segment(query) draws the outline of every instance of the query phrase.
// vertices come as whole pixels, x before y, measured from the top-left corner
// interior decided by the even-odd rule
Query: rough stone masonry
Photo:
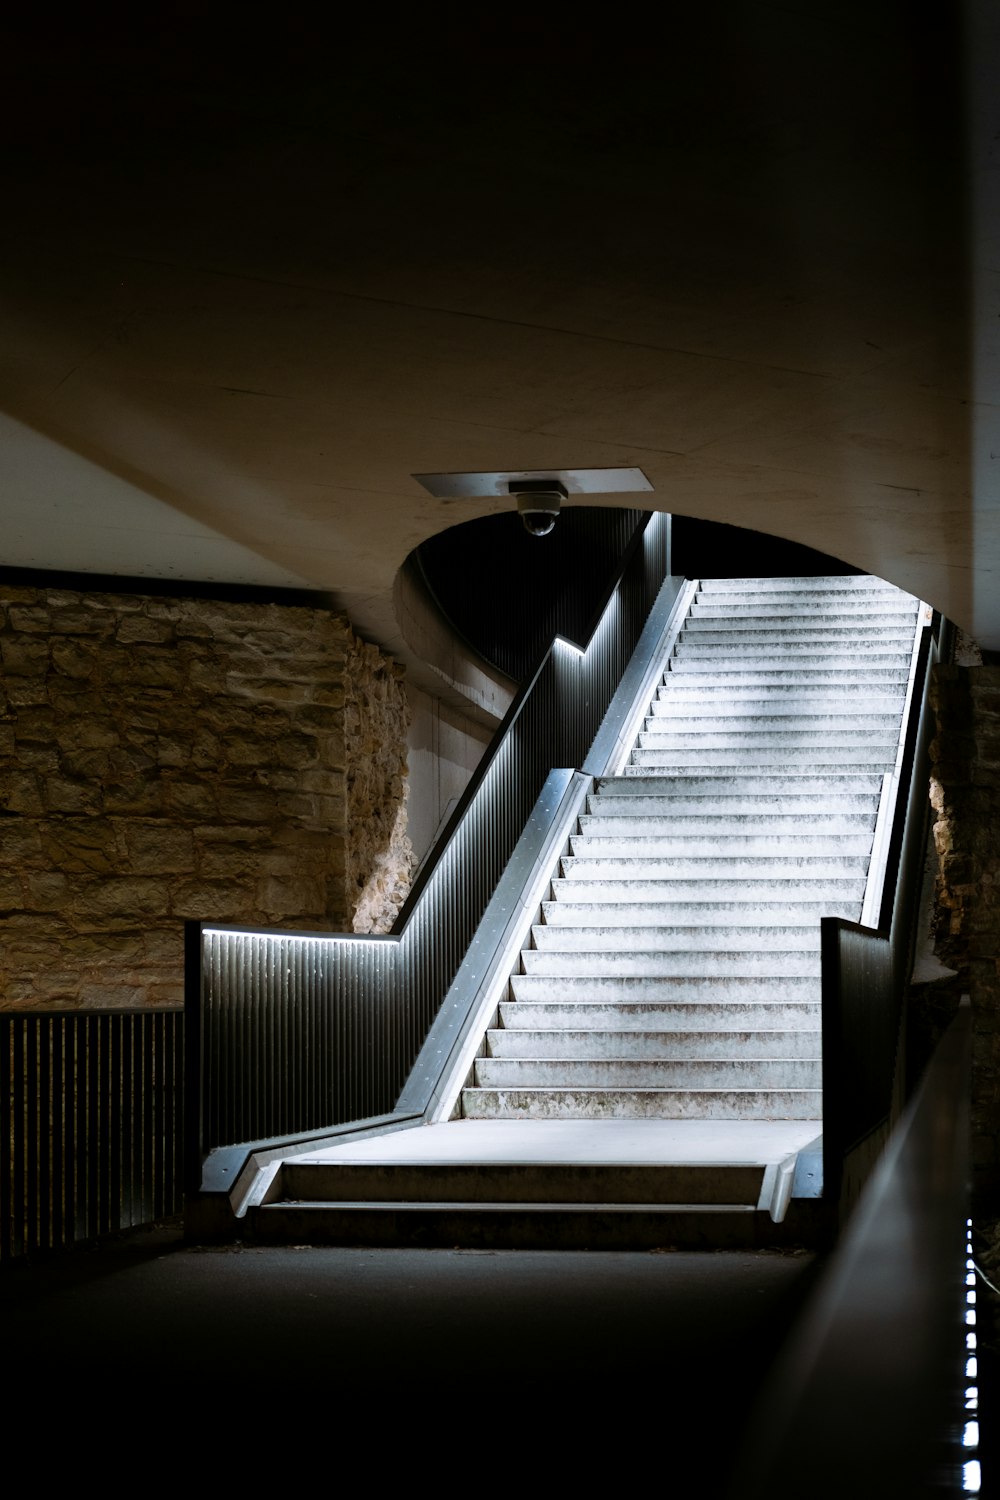
[[[405,832],[407,703],[399,669],[376,648],[356,640],[346,620],[325,610],[282,605],[21,587],[0,589],[0,1007],[158,1007],[181,1002],[183,919],[327,930],[387,931],[408,887],[413,855]]]

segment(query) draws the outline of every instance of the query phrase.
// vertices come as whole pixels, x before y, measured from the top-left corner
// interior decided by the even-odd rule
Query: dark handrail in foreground
[[[207,1188],[214,1169],[208,1157],[227,1158],[212,1190],[231,1186],[241,1153],[347,1127],[390,1126],[405,1081],[530,816],[551,766],[578,766],[586,756],[656,601],[669,577],[669,516],[654,512],[629,546],[589,644],[579,651],[556,641],[513,705],[453,817],[433,862],[425,866],[390,936],[263,932],[199,923],[188,924],[186,993],[188,1054],[187,1190],[192,1199]]]
[[[903,1080],[897,1064],[905,993],[912,970],[917,910],[923,874],[929,809],[928,786],[929,746],[933,728],[929,692],[932,669],[949,647],[949,624],[936,615],[920,644],[891,832],[878,930],[834,917],[822,919],[822,1022],[824,1197],[839,1214],[849,1210],[901,1104]]]
[[[971,1007],[965,996],[866,1188],[818,1287],[796,1326],[755,1411],[729,1493],[741,1500],[826,1500],[869,1500],[960,1492],[960,1427],[967,1326],[965,1249],[968,1197],[971,1054]]]

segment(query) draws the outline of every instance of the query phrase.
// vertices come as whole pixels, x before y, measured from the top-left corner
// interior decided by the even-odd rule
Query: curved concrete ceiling
[[[430,534],[501,507],[502,500],[435,500],[412,476],[455,471],[639,466],[652,482],[656,507],[787,536],[889,578],[935,603],[987,647],[1000,650],[997,379],[996,67],[1000,25],[985,2],[943,17],[904,3],[789,6],[748,1],[707,5],[683,20],[672,6],[642,35],[565,34],[564,17],[519,36],[460,12],[316,34],[303,11],[267,31],[243,9],[207,25],[202,9],[145,12],[131,30],[22,32],[1,63],[9,170],[1,251],[0,565],[311,588],[332,592],[362,631],[393,647],[392,580],[409,551]]]

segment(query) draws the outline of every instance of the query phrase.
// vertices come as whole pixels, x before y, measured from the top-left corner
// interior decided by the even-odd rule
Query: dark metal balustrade
[[[975,1338],[967,1282],[966,1218],[968,1198],[971,1049],[971,1010],[966,999],[936,1050],[919,1089],[897,1125],[813,1297],[792,1334],[748,1428],[747,1445],[726,1492],[735,1500],[827,1500],[962,1495],[964,1462],[978,1455],[962,1442],[967,1403],[965,1369]]]
[[[0,1096],[8,1108],[0,1148],[0,1263],[98,1237],[178,1213],[182,1209],[183,1011],[0,1013]]]
[[[898,1061],[905,995],[912,971],[917,913],[923,875],[928,825],[929,747],[933,720],[928,698],[932,669],[950,650],[950,626],[937,615],[932,625],[925,627],[917,661],[877,930],[831,916],[822,921],[823,1101],[824,1196],[845,1210],[850,1207],[902,1104],[905,1082]]]
[[[632,540],[584,651],[556,639],[518,695],[388,937],[255,932],[203,923],[188,923],[187,1032],[189,1078],[188,1189],[225,1188],[250,1145],[307,1138],[353,1122],[402,1122],[396,1107],[400,1092],[526,825],[552,766],[581,766],[635,650],[650,612],[669,574],[669,516],[654,513]]]

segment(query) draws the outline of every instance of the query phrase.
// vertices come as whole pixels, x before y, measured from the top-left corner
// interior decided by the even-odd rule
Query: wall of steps
[[[543,906],[460,1105],[463,1116],[479,1119],[819,1119],[821,1111],[820,1000],[820,918],[824,913],[858,919],[863,899],[882,776],[895,761],[919,604],[876,578],[840,577],[703,581],[623,774],[596,786]]]

